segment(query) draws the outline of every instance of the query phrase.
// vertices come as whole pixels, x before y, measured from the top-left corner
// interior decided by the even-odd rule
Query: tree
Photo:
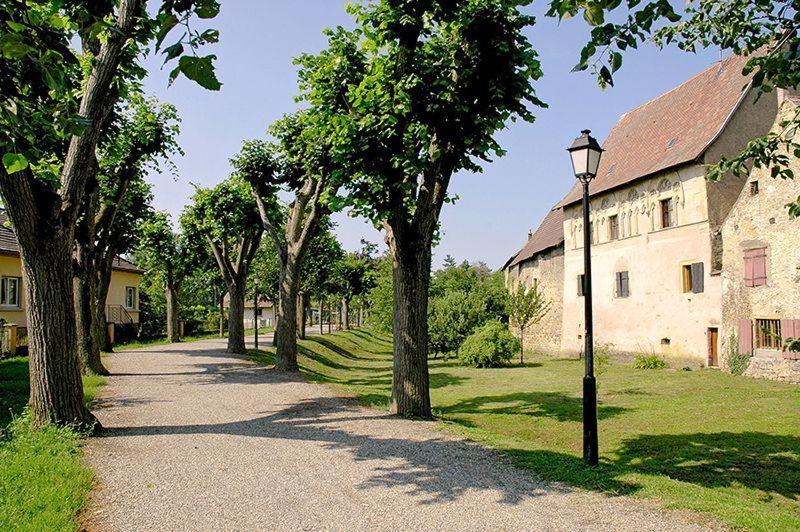
[[[198,188],[192,199],[193,203],[185,209],[181,219],[182,230],[189,241],[205,241],[213,254],[221,275],[225,282],[229,297],[229,319],[227,353],[244,353],[246,348],[244,329],[244,305],[250,266],[259,247],[263,230],[249,184],[234,175],[213,188],[208,189]]]
[[[347,254],[342,261],[340,267],[340,275],[342,282],[342,326],[343,330],[349,330],[350,326],[349,318],[350,310],[350,302],[366,293],[371,288],[372,274],[372,261],[368,250],[365,252],[352,252]]]
[[[548,15],[561,18],[576,16],[583,11],[583,18],[593,27],[589,41],[583,48],[575,71],[592,70],[602,87],[613,86],[615,73],[623,66],[623,55],[646,41],[651,41],[662,48],[674,44],[688,53],[710,46],[749,58],[743,70],[743,75],[751,75],[751,84],[758,95],[778,89],[796,90],[800,81],[800,18],[797,2],[732,0],[689,1],[682,12],[678,11],[666,0],[643,2],[639,0],[614,1],[598,0],[551,0]],[[772,176],[786,179],[795,177],[789,166],[789,155],[800,157],[800,142],[794,133],[800,126],[800,108],[789,119],[781,123],[780,129],[750,141],[740,153],[707,168],[707,177],[712,180],[720,180],[729,172],[737,176],[749,173],[751,168],[770,167]],[[800,197],[787,205],[791,216],[800,217]]]
[[[219,8],[215,0],[162,1],[149,11],[141,0],[55,2],[49,1],[13,0],[0,5],[0,93],[4,102],[0,109],[0,192],[19,243],[26,297],[30,360],[30,407],[33,424],[39,426],[49,423],[91,425],[97,421],[83,404],[73,293],[73,252],[76,227],[82,202],[97,158],[96,148],[107,119],[122,94],[123,80],[140,77],[145,73],[136,64],[154,41],[158,46],[180,22],[186,28],[193,16],[213,19]],[[167,53],[168,60],[179,60],[173,78],[181,73],[210,88],[218,88],[212,65],[213,57],[181,56],[185,46],[192,49],[217,39],[215,33],[188,31]],[[79,52],[72,44],[81,44]]]
[[[85,372],[107,374],[100,357],[100,348],[106,346],[105,298],[109,286],[113,261],[119,254],[129,250],[138,224],[150,214],[151,191],[143,176],[145,169],[158,169],[158,159],[179,152],[176,139],[178,133],[177,112],[172,105],[161,105],[156,99],[145,99],[135,91],[121,106],[99,146],[99,160],[88,180],[75,235],[75,278],[74,289],[78,353]]]
[[[160,212],[142,224],[139,241],[136,252],[137,261],[144,267],[149,274],[157,274],[163,277],[165,292],[166,331],[167,339],[171,342],[180,342],[179,311],[179,305],[181,286],[183,282],[191,273],[195,257],[193,251],[183,235],[175,233],[168,214]]]
[[[345,120],[337,124],[336,153],[352,170],[344,183],[348,201],[356,214],[363,215],[384,230],[393,265],[394,287],[394,366],[390,411],[402,415],[430,418],[427,317],[432,245],[437,233],[442,206],[453,199],[447,192],[452,176],[461,170],[480,171],[479,161],[504,153],[493,137],[511,118],[534,119],[527,105],[541,105],[530,84],[541,76],[540,64],[523,31],[534,19],[520,11],[526,0],[376,0],[349,7],[356,18],[358,30],[329,32],[330,50],[351,50],[341,42],[349,43],[356,51],[339,59],[351,63]]]
[[[507,304],[507,310],[511,323],[520,329],[520,364],[524,364],[524,337],[525,329],[540,322],[550,309],[551,303],[540,290],[536,282],[532,287],[528,288],[524,284],[520,284],[514,291],[509,294]]]
[[[311,297],[317,301],[320,318],[320,329],[322,333],[322,316],[324,312],[325,302],[342,293],[342,281],[340,273],[340,267],[345,256],[345,252],[333,232],[334,224],[327,215],[321,222],[317,233],[311,241],[304,263],[301,288],[306,297]]]

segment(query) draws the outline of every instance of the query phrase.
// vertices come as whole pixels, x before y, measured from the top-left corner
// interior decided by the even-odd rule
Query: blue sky
[[[712,50],[694,56],[675,49],[660,51],[650,45],[627,55],[615,87],[603,92],[588,73],[570,73],[589,31],[583,20],[569,20],[561,23],[543,16],[545,2],[534,9],[539,18],[528,34],[541,56],[545,77],[536,85],[538,96],[550,105],[548,109],[538,110],[535,124],[513,123],[497,136],[508,155],[485,166],[483,174],[461,174],[455,177],[450,189],[461,198],[456,204],[445,206],[442,216],[442,240],[434,252],[434,266],[439,266],[447,253],[459,260],[482,261],[496,269],[525,242],[528,229],[535,229],[553,204],[563,196],[574,181],[565,149],[581,129],[588,128],[602,141],[621,114],[672,88],[719,59],[719,53]],[[222,11],[211,25],[221,31],[221,42],[212,48],[218,59],[218,75],[224,85],[220,92],[208,92],[182,78],[167,89],[167,69],[161,70],[158,58],[149,60],[151,74],[146,83],[147,92],[177,106],[182,118],[181,144],[187,155],[174,161],[179,171],[179,178],[166,174],[153,176],[156,209],[170,211],[176,218],[192,193],[192,184],[213,185],[230,174],[228,161],[245,139],[264,137],[268,124],[295,108],[296,69],[291,60],[303,52],[316,52],[326,44],[321,31],[326,27],[352,24],[341,0],[223,0]],[[369,224],[342,214],[337,216],[337,233],[346,249],[358,249],[361,237],[382,244],[382,235]]]

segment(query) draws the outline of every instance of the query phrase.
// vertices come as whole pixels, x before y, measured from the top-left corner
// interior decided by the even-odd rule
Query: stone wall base
[[[800,360],[792,360],[776,358],[765,358],[753,357],[744,375],[752,377],[778,381],[788,382],[796,384],[800,384]]]

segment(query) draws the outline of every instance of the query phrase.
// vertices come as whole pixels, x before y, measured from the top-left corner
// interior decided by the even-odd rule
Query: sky
[[[445,205],[441,218],[442,239],[434,250],[434,267],[440,266],[446,255],[471,262],[481,261],[496,269],[523,246],[529,230],[535,230],[550,208],[565,195],[574,182],[566,148],[582,129],[590,129],[601,143],[621,114],[665,92],[719,60],[719,51],[710,50],[694,55],[674,49],[659,50],[649,45],[626,55],[623,68],[615,77],[615,87],[602,91],[590,73],[571,73],[590,31],[582,18],[560,22],[544,17],[545,2],[532,9],[538,21],[527,33],[540,57],[545,75],[535,86],[538,96],[550,106],[537,111],[535,123],[514,122],[496,136],[508,154],[485,165],[481,174],[461,173],[453,178],[450,190],[460,198],[454,205]],[[157,209],[170,212],[176,220],[193,192],[193,184],[212,187],[230,174],[229,158],[237,152],[243,140],[265,137],[268,125],[296,107],[296,69],[292,59],[303,53],[314,53],[325,47],[324,28],[352,24],[343,0],[223,0],[221,14],[209,24],[220,31],[220,42],[207,48],[218,56],[217,73],[224,86],[219,92],[209,92],[182,77],[168,87],[168,68],[162,70],[159,57],[150,57],[145,92],[175,105],[182,117],[180,143],[186,156],[174,159],[178,177],[168,174],[151,175]],[[364,220],[336,214],[336,233],[346,250],[358,250],[362,238],[384,245],[382,234]]]

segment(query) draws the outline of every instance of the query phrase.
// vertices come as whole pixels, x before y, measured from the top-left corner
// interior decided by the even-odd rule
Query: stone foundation
[[[800,384],[800,361],[776,358],[765,358],[753,357],[748,368],[744,374],[746,376],[771,380]]]

